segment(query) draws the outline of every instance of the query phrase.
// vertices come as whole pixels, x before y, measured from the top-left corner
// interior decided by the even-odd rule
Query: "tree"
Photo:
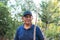
[[[55,6],[53,2],[52,4],[52,1],[50,1],[46,2],[42,1],[41,8],[42,13],[40,14],[39,14],[41,18],[42,22],[46,23],[45,29],[46,28],[48,27],[48,24],[52,23],[56,22],[55,23],[59,21],[55,20],[56,19],[60,17],[57,17],[60,15],[57,14],[59,14],[58,11],[58,6],[57,8],[58,2]],[[55,15],[58,15],[58,16],[57,16]]]
[[[21,0],[15,0],[16,4],[15,5],[11,4],[10,7],[12,11],[13,8],[14,12],[16,12],[16,14],[14,14],[13,20],[14,19],[19,20],[20,17],[20,20],[21,20],[22,15],[24,11],[28,10],[32,11],[36,10],[35,4],[34,4],[33,0],[23,0],[25,1]],[[21,9],[21,10],[18,9],[22,8]],[[11,3],[11,2],[10,1],[10,3]],[[33,5],[33,6],[32,7],[32,5]],[[20,21],[20,22],[21,22],[21,21]]]
[[[9,22],[8,21],[10,17],[10,14],[7,7],[2,3],[0,3],[0,37],[4,37],[5,36],[7,31],[8,31],[9,27],[8,28]],[[3,40],[2,38],[1,40]]]
[[[0,40],[7,40],[7,39],[11,40],[14,36],[16,28],[22,23],[20,22],[18,22],[18,21],[14,19],[13,21],[13,17],[12,19],[11,14],[8,9],[8,7],[7,7],[2,3],[0,3]]]
[[[59,37],[59,34],[60,32],[57,32],[57,28],[60,27],[60,25],[58,24],[60,20],[60,11],[59,11],[60,8],[58,5],[59,4],[59,1],[57,0],[56,1],[54,0],[54,2],[52,2],[52,0],[49,0],[48,2],[42,1],[42,3],[41,3],[41,14],[39,13],[39,17],[41,17],[41,20],[43,25],[44,24],[43,26],[45,27],[45,31],[44,32],[47,38],[49,38],[49,40],[59,40],[60,37]],[[46,26],[44,26],[46,24]],[[50,27],[51,29],[49,29]],[[44,23],[45,23],[45,24]],[[52,27],[52,28],[51,28]]]
[[[9,0],[0,0],[0,2],[4,4],[5,5],[7,5],[7,1]]]

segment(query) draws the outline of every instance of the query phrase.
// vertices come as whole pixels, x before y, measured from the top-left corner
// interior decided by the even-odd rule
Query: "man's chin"
[[[32,23],[26,23],[28,25]]]

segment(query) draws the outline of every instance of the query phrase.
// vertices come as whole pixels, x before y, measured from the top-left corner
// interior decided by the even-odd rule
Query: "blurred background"
[[[16,34],[16,29],[23,23],[21,17],[22,19],[22,15],[24,11],[29,10],[32,12],[33,16],[34,19],[33,19],[32,23],[35,24],[36,16],[37,14],[37,20],[38,18],[37,23],[37,24],[40,28],[45,38],[45,40],[60,40],[60,0],[0,0],[0,40],[14,40],[15,32]]]

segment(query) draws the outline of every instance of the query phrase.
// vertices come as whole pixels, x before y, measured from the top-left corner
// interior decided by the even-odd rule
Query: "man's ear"
[[[31,16],[32,18],[33,21],[33,16]]]

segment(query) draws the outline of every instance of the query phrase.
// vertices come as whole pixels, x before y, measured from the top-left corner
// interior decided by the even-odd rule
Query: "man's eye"
[[[27,17],[26,15],[26,18],[30,18],[32,17]]]
[[[27,16],[24,17],[29,18]]]

